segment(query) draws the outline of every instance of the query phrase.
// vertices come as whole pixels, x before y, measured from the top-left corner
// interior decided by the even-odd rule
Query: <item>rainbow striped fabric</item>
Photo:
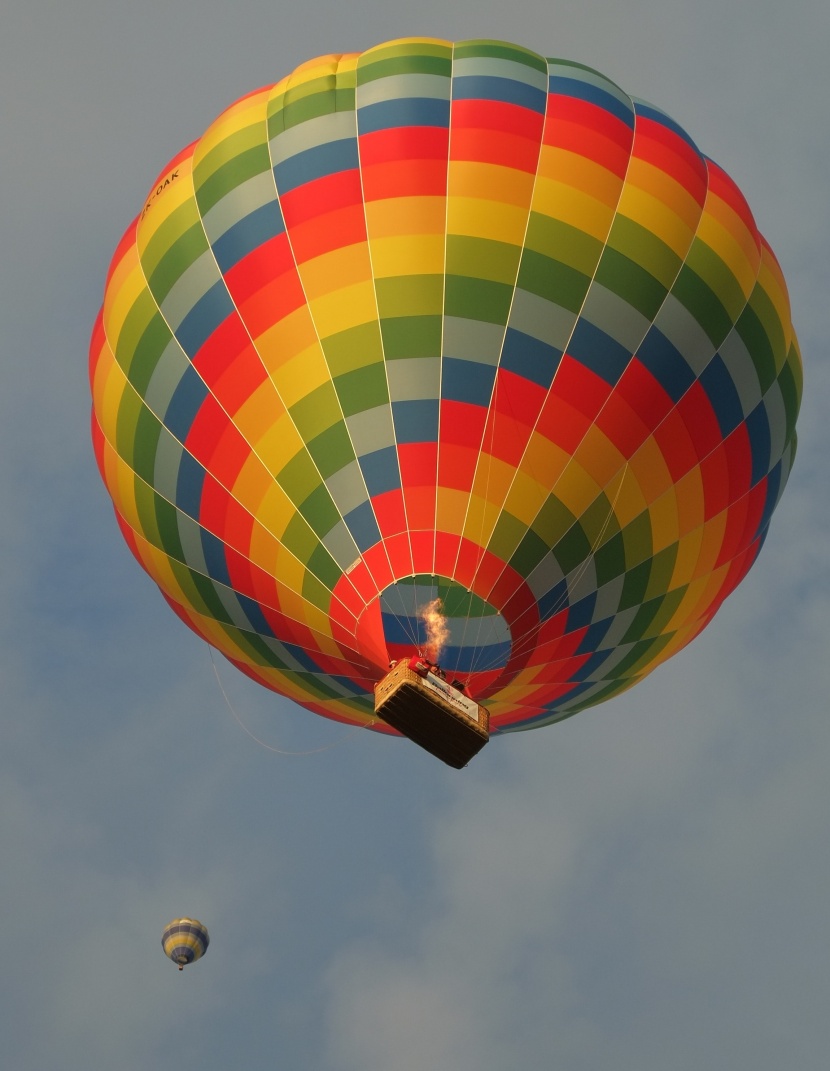
[[[357,54],[323,56],[234,104],[164,169],[115,252],[91,346],[93,441],[128,546],[184,621],[252,678],[322,715],[363,725],[372,722],[372,687],[393,659],[424,643],[420,608],[441,597],[450,633],[442,660],[488,708],[495,732],[551,723],[625,690],[690,641],[705,626],[757,557],[794,457],[802,370],[782,273],[738,189],[673,120],[590,69],[503,42],[404,39]]]

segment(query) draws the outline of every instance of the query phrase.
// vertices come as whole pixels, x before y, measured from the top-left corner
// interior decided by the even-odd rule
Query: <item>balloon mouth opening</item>
[[[497,608],[456,581],[439,575],[420,574],[398,580],[380,592],[380,611],[384,637],[390,660],[397,660],[419,652],[459,679],[467,681],[479,692],[499,676],[510,658],[512,642],[509,626]]]

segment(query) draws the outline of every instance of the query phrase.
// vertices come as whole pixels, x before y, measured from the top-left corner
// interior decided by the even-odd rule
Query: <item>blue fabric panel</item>
[[[543,621],[559,612],[568,605],[568,594],[566,581],[562,580],[546,593],[538,600],[538,607],[540,618]]]
[[[739,396],[733,380],[719,354],[715,355],[700,375],[700,382],[706,392],[717,417],[722,435],[725,439],[742,421],[743,413]]]
[[[653,324],[638,350],[637,356],[669,395],[676,404],[695,381],[695,375],[680,353]]]
[[[752,456],[752,486],[756,484],[766,476],[770,467],[770,460],[771,438],[766,408],[762,399],[746,420],[747,431],[749,436]]]
[[[187,366],[171,398],[164,416],[164,424],[180,442],[184,442],[195,418],[209,392],[204,382],[192,366]]]
[[[235,591],[234,593],[243,611],[250,622],[253,630],[260,635],[274,637],[274,632],[264,615],[258,602],[239,592]]]
[[[584,627],[588,627],[591,623],[595,609],[596,603],[596,594],[592,593],[569,607],[567,629],[571,632]]]
[[[241,219],[224,233],[212,246],[213,251],[220,269],[224,273],[228,271],[252,251],[285,230],[280,206],[276,201],[265,204]]]
[[[360,165],[356,138],[351,137],[327,143],[305,150],[274,166],[275,179],[281,195],[297,187],[325,176],[355,169]]]
[[[462,75],[453,77],[453,99],[468,100],[498,101],[520,106],[544,115],[546,104],[546,92],[517,80],[484,75]]]
[[[396,440],[400,443],[433,442],[437,441],[439,404],[438,399],[424,399],[392,402],[393,417]]]
[[[633,129],[634,125],[634,114],[624,103],[611,94],[605,92],[597,86],[575,79],[553,75],[549,81],[549,93],[567,96],[582,100],[608,111],[628,126]]]
[[[695,152],[699,153],[697,147],[686,131],[667,115],[642,100],[634,100],[635,114],[651,120],[671,131],[692,148]]]
[[[179,464],[176,489],[176,508],[198,522],[199,517],[202,491],[205,476],[205,470],[187,451],[182,451]]]
[[[442,399],[463,402],[485,407],[489,405],[496,371],[494,367],[457,358],[445,357],[442,366]]]
[[[218,582],[229,588],[233,587],[228,570],[223,541],[218,538],[202,526],[200,532],[202,547],[209,578]]]
[[[501,360],[502,367],[546,389],[550,387],[555,372],[560,362],[562,354],[558,349],[532,336],[526,334],[512,327],[508,327],[506,334]]]
[[[632,356],[629,351],[599,328],[583,319],[579,318],[568,346],[568,353],[581,364],[596,373],[611,386],[616,385],[630,361]]]
[[[614,617],[610,617],[601,621],[590,624],[582,640],[576,650],[575,654],[587,654],[596,650],[604,638],[615,619]]]
[[[215,330],[234,310],[234,304],[228,293],[224,281],[219,279],[210,288],[196,303],[183,319],[175,333],[178,341],[189,358],[193,359],[199,349]]]
[[[400,473],[395,446],[389,446],[362,456],[358,460],[368,489],[369,495],[373,498],[388,491],[400,488],[401,484]]]
[[[397,127],[435,127],[448,128],[450,119],[450,101],[437,98],[408,98],[407,97],[365,105],[358,110],[358,130],[361,135]]]
[[[379,542],[381,537],[371,504],[367,501],[361,504],[344,516],[344,520],[352,537],[361,553]]]

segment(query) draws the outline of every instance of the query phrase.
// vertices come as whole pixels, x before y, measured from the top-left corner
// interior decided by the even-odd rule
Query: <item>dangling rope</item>
[[[298,751],[289,751],[275,747],[258,738],[244,723],[228,697],[221,680],[213,653],[213,648],[208,644],[208,649],[216,682],[228,708],[239,726],[249,737],[262,747],[274,753],[286,756],[305,756],[322,753],[340,746],[357,733],[370,728],[380,720],[375,716],[368,724],[354,726],[345,734],[329,744],[314,749]]]

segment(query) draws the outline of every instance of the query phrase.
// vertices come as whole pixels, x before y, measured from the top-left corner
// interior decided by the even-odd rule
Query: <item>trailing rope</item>
[[[269,744],[257,737],[244,723],[229,698],[222,683],[214,657],[213,648],[208,644],[208,649],[216,682],[227,706],[240,728],[253,740],[262,747],[274,753],[286,756],[307,756],[325,752],[340,746],[357,733],[370,728],[380,720],[375,717],[367,724],[354,726],[345,734],[329,744],[313,749],[297,751],[288,751]]]

